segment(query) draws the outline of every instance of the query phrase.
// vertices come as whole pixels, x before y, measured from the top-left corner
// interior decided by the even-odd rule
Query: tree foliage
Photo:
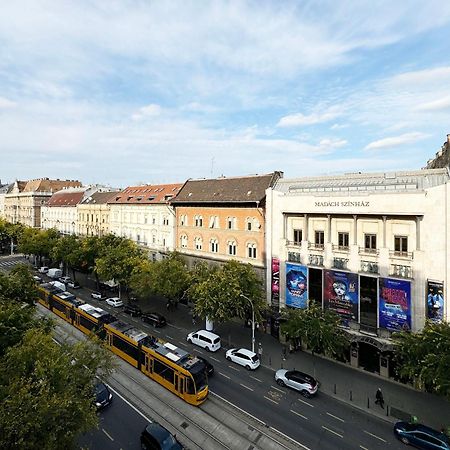
[[[26,303],[32,305],[37,297],[38,292],[37,291],[36,284],[33,279],[32,275],[28,266],[23,264],[21,264],[14,267],[10,272],[8,276],[0,276],[0,288],[1,286],[0,298]]]
[[[344,349],[348,347],[348,340],[340,325],[341,320],[339,316],[329,309],[322,310],[320,306],[312,302],[307,309],[284,309],[284,315],[286,322],[281,325],[282,333],[287,334],[289,338],[294,338],[299,339],[314,353],[322,353],[339,357],[343,354]]]
[[[395,359],[397,363],[397,373],[400,377],[408,380],[412,382],[418,387],[445,396],[450,400],[450,324],[446,322],[441,323],[427,323],[422,331],[418,333],[402,332],[396,333],[392,336],[396,343],[395,352]]]

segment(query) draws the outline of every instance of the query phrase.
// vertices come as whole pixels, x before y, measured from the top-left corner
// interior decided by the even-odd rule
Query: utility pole
[[[251,304],[252,312],[252,351],[254,354],[255,350],[255,326],[254,307],[253,302],[246,296],[244,294],[240,294],[241,297],[247,300]]]

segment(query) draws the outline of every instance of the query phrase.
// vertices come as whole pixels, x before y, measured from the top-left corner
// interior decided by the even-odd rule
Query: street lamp
[[[240,298],[241,297],[247,300],[248,300],[251,305],[252,309],[252,351],[254,354],[255,348],[255,325],[254,310],[254,306],[252,301],[245,295],[244,294],[240,294]]]

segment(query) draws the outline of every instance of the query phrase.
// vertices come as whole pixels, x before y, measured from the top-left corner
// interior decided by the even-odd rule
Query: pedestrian
[[[383,394],[380,387],[379,389],[378,387],[376,394],[376,399],[375,404],[379,404],[383,409],[384,407],[384,401]]]
[[[286,360],[286,356],[287,350],[286,345],[283,345],[282,350],[282,358],[284,362]]]
[[[258,345],[258,354],[260,362],[262,362],[262,358],[263,350],[261,342],[259,342]]]

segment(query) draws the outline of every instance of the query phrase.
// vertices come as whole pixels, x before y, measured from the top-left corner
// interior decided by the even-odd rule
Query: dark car
[[[126,304],[124,307],[123,312],[131,315],[132,316],[140,316],[142,315],[142,311],[140,307],[136,305],[132,304]]]
[[[141,318],[141,320],[150,324],[154,326],[155,327],[163,327],[167,322],[165,318],[165,317],[158,313],[154,312],[149,312],[151,313],[142,313]]]
[[[142,449],[151,450],[183,450],[183,447],[169,431],[159,424],[155,422],[150,422],[143,431],[141,435],[141,445]]]
[[[394,426],[394,434],[399,440],[405,444],[413,446],[420,449],[427,449],[445,450],[450,449],[450,439],[445,434],[424,425],[404,422],[397,422]]]
[[[205,364],[206,372],[208,376],[209,377],[213,376],[214,372],[214,366],[205,358],[201,356],[197,355],[197,358]]]
[[[95,405],[98,411],[108,406],[112,401],[113,396],[108,388],[104,383],[100,382],[95,385],[94,389],[95,401]]]

